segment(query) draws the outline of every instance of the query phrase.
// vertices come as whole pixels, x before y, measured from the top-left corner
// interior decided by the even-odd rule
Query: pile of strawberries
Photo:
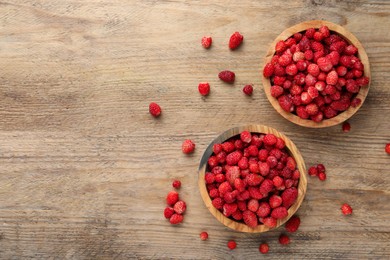
[[[263,224],[271,228],[275,227],[277,223],[277,219],[281,219],[287,217],[289,207],[294,204],[298,195],[297,188],[300,176],[295,160],[286,150],[284,140],[272,134],[257,134],[244,131],[239,135],[231,138],[221,144],[214,144],[213,149],[213,153],[208,160],[207,171],[205,175],[205,181],[210,198],[214,207],[221,211],[224,215],[237,221],[243,221],[247,226],[254,228],[259,224]]]
[[[368,86],[369,78],[364,75],[364,65],[358,57],[358,49],[349,43],[339,35],[329,30],[326,25],[318,29],[311,28],[303,32],[296,33],[285,41],[279,41],[275,47],[275,53],[270,62],[266,64],[263,70],[263,76],[271,79],[271,95],[278,100],[279,104],[283,110],[293,113],[303,119],[310,119],[316,122],[331,118],[346,110],[351,106],[356,107],[361,104],[361,99],[355,98],[361,87]]]

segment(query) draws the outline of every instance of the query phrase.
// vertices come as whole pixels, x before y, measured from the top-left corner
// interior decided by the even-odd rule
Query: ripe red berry
[[[318,172],[325,172],[326,170],[324,165],[322,164],[318,164],[317,167]]]
[[[238,32],[236,32],[232,34],[229,41],[229,47],[232,51],[233,50],[239,47],[241,44],[243,40],[243,35],[242,35]]]
[[[227,70],[223,70],[225,71],[221,71],[218,75],[219,78],[223,81],[227,83],[233,83],[235,79],[235,73],[231,71]]]
[[[200,233],[200,238],[203,242],[204,241],[208,239],[208,233],[204,231]]]
[[[186,210],[186,203],[183,201],[179,201],[177,202],[176,202],[173,208],[176,213],[179,214],[183,214]]]
[[[388,154],[390,154],[390,143],[387,143],[385,146],[385,152]]]
[[[171,218],[171,217],[174,213],[174,209],[171,207],[166,207],[164,210],[164,217],[168,219]]]
[[[252,136],[250,132],[248,131],[243,131],[242,133],[241,131],[240,138],[242,141],[242,142],[246,143],[250,143],[252,139]]]
[[[179,214],[176,214],[176,213],[172,215],[170,219],[170,223],[173,224],[178,224],[182,222],[184,218],[183,215]]]
[[[229,240],[231,241],[228,241],[227,245],[230,250],[234,250],[236,248],[237,244],[234,240]]]
[[[267,78],[272,76],[274,72],[274,65],[270,63],[267,63],[264,68],[263,71],[263,76]]]
[[[211,47],[212,41],[212,40],[211,36],[205,36],[203,37],[202,38],[201,43],[203,47],[207,49]]]
[[[269,251],[269,247],[267,243],[262,243],[261,245],[260,243],[259,249],[260,253],[265,254],[267,254]]]
[[[285,226],[286,231],[290,232],[292,233],[297,231],[300,225],[300,218],[298,216],[294,216],[290,218],[287,222]]]
[[[290,239],[287,235],[283,234],[282,233],[279,237],[279,243],[282,245],[286,245],[290,243]]]
[[[321,171],[318,175],[319,180],[324,181],[326,180],[326,173],[322,172]]]
[[[351,127],[350,123],[346,122],[344,122],[342,126],[343,133],[344,132],[349,132],[351,128]]]
[[[189,154],[193,152],[195,148],[195,144],[192,140],[186,139],[188,140],[183,141],[182,146],[182,152],[186,154]]]
[[[252,85],[246,85],[245,87],[244,85],[243,91],[245,94],[249,96],[252,95],[253,89]]]
[[[152,101],[149,105],[149,111],[152,116],[156,117],[160,116],[161,112],[161,108],[157,103],[153,102]]]
[[[199,93],[204,96],[207,96],[208,95],[210,91],[210,87],[209,83],[205,82],[206,83],[199,83],[198,88]]]
[[[172,184],[173,187],[177,189],[179,189],[181,186],[181,182],[178,180],[174,180]]]
[[[344,215],[351,215],[353,211],[352,207],[348,204],[346,203],[342,205],[341,210]]]
[[[167,195],[166,200],[167,204],[171,206],[173,206],[179,199],[179,194],[175,191],[170,191]]]

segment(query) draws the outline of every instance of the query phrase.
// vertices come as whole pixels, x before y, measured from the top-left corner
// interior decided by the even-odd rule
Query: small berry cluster
[[[326,170],[325,166],[322,164],[318,164],[309,168],[308,173],[311,176],[316,176],[320,179],[318,180],[324,181],[326,180],[326,176],[327,177],[325,172]]]
[[[229,40],[229,46],[230,50],[234,50],[238,48],[242,43],[244,38],[243,35],[238,32],[234,32],[231,36]],[[224,70],[219,73],[218,76],[221,80],[227,83],[232,84],[234,83],[235,79],[235,73],[229,70]],[[198,86],[198,90],[201,95],[205,96],[209,95],[210,91],[210,84],[207,82],[201,82]],[[210,48],[212,43],[212,39],[211,36],[204,36],[201,40],[201,44],[205,49],[209,49]],[[252,95],[253,90],[253,86],[251,85],[245,85],[242,92],[249,96]]]
[[[178,224],[182,222],[184,218],[183,214],[185,213],[186,209],[186,203],[183,201],[179,199],[179,194],[175,191],[170,191],[167,195],[166,200],[167,206],[164,210],[164,217],[168,219],[169,219],[170,223],[173,224]],[[173,188],[179,189],[181,186],[181,182],[178,180],[174,180],[172,184]]]
[[[339,35],[330,31],[327,26],[323,26],[317,30],[313,28],[296,34],[284,41],[279,41],[275,47],[275,54],[270,62],[266,64],[263,70],[264,77],[270,78],[272,85],[270,91],[272,96],[277,99],[281,108],[287,112],[294,113],[302,119],[310,119],[316,122],[320,122],[324,119],[332,118],[351,107],[359,107],[361,100],[355,97],[361,88],[369,84],[369,78],[364,75],[364,65],[358,57],[358,50],[355,46],[350,44]]]
[[[244,130],[240,135],[233,137],[226,141],[220,144],[214,144],[213,149],[213,154],[209,157],[205,181],[209,195],[215,208],[222,212],[224,216],[229,217],[236,221],[242,221],[249,227],[254,228],[259,224],[263,224],[271,228],[275,227],[277,223],[277,219],[285,218],[288,214],[288,209],[295,202],[298,195],[297,188],[300,176],[295,160],[286,150],[284,140],[272,134],[254,134]]]

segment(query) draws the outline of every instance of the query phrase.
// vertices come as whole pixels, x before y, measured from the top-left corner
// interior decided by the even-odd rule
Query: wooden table
[[[259,258],[258,245],[265,240],[271,246],[267,258],[281,259],[322,258],[345,259],[388,259],[390,255],[390,156],[384,152],[384,145],[390,141],[390,32],[390,1],[327,1],[323,0],[301,1],[186,1],[62,0],[14,0],[0,2],[0,96],[0,255],[2,259],[45,258],[58,259],[161,259],[165,258],[188,259]],[[292,243],[282,248],[276,240],[284,228],[258,235],[234,232],[223,226],[208,212],[200,196],[197,185],[197,170],[200,157],[211,140],[226,129],[249,123],[263,124],[276,128],[291,138],[300,150],[308,166],[322,162],[327,168],[328,179],[324,182],[309,177],[307,196],[298,212],[302,221],[299,231],[291,236]],[[259,71],[268,46],[282,30],[299,22],[313,19],[323,19],[343,25],[357,37],[365,47],[371,63],[372,81],[370,92],[361,110],[349,120],[353,130],[344,134],[339,126],[323,129],[308,129],[292,124],[277,114],[263,93]],[[172,227],[163,217],[166,196],[174,178],[182,181],[180,196],[189,204],[184,223]],[[235,30],[244,34],[244,45],[232,53],[227,47],[228,39]],[[236,82],[232,87],[221,83],[216,75],[223,69],[230,69],[236,72]],[[181,142],[188,137],[196,142],[195,154],[186,157],[181,151]],[[148,106],[152,100],[162,105],[163,113],[157,120],[149,115]],[[202,80],[211,83],[211,93],[205,99],[198,94],[197,86]],[[203,49],[199,41],[204,34],[213,36],[213,47],[209,50]],[[353,215],[346,217],[341,214],[340,207],[346,201],[354,208]],[[250,82],[255,86],[253,97],[246,97],[241,88]],[[235,251],[228,250],[226,244],[229,239],[235,239],[239,245]],[[209,241],[200,241],[199,234],[203,229],[209,232]]]

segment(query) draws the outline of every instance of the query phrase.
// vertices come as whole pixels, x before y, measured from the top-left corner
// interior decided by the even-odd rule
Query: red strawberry
[[[259,249],[260,253],[265,254],[267,254],[269,251],[269,245],[266,243],[262,243],[261,245],[260,243]]]
[[[252,85],[245,85],[243,89],[243,91],[246,95],[251,96],[253,92],[253,88]]]
[[[287,47],[287,46],[283,40],[280,40],[282,41],[277,42],[275,47],[275,51],[277,52],[281,52],[280,53],[285,51]]]
[[[218,190],[221,196],[223,196],[225,193],[233,191],[232,190],[232,188],[228,181],[224,181],[226,182],[223,182],[219,185]]]
[[[186,154],[189,154],[193,152],[195,148],[195,144],[192,140],[186,139],[188,140],[183,141],[182,146],[182,152]]]
[[[178,224],[182,222],[184,218],[183,215],[177,214],[176,213],[172,215],[170,219],[170,223],[173,224]]]
[[[279,57],[278,63],[282,66],[285,67],[290,64],[292,63],[292,56],[287,54],[283,54],[283,55]]]
[[[318,171],[316,166],[313,166],[309,168],[308,173],[310,176],[317,176],[318,175]]]
[[[264,68],[263,71],[263,76],[267,78],[271,77],[273,75],[274,71],[274,65],[270,63],[267,63]]]
[[[248,226],[252,228],[255,228],[258,224],[258,222],[256,214],[249,210],[247,210],[243,212],[243,217],[244,223]]]
[[[296,201],[298,194],[298,190],[295,188],[287,188],[281,195],[281,196],[283,200],[283,206],[287,208],[288,208]]]
[[[223,208],[224,202],[222,198],[218,197],[212,200],[212,205],[217,209],[221,210]]]
[[[272,228],[276,227],[277,223],[277,220],[275,218],[271,217],[265,217],[267,218],[263,218],[262,221],[264,225],[270,228]]]
[[[149,111],[152,116],[156,117],[160,116],[161,112],[161,108],[157,103],[153,102],[152,101],[149,105]]]
[[[274,145],[277,141],[277,137],[275,135],[271,134],[266,134],[263,139],[264,144],[270,146]]]
[[[164,210],[164,217],[168,219],[174,214],[174,209],[171,207],[166,207]]]
[[[319,29],[319,31],[323,36],[325,38],[330,36],[330,32],[328,27],[326,26],[321,26]]]
[[[231,184],[229,185],[234,185],[234,183],[235,179],[240,178],[240,168],[237,166],[226,166],[226,172],[225,177],[226,175],[226,180]],[[239,153],[241,152],[237,151],[233,153]],[[237,160],[237,158],[234,158],[234,160]]]
[[[248,131],[243,131],[242,133],[241,131],[240,138],[242,141],[242,142],[246,143],[250,143],[252,139],[252,136],[250,132]]]
[[[309,118],[309,114],[306,111],[306,107],[304,106],[299,106],[296,108],[296,112],[299,117],[303,119],[307,119]]]
[[[203,47],[207,49],[211,47],[212,42],[212,38],[209,36],[205,36],[203,37],[202,38],[201,43]]]
[[[270,193],[274,187],[273,181],[269,179],[265,179],[261,184],[260,187],[260,191],[263,195],[264,196],[268,195],[269,191]]]
[[[243,215],[241,211],[239,210],[238,210],[232,214],[231,217],[236,220],[239,221],[243,219]]]
[[[179,214],[183,214],[185,212],[186,208],[186,203],[183,201],[180,201],[176,202],[173,208],[176,213]]]
[[[271,86],[270,91],[272,96],[276,98],[277,98],[283,94],[284,90],[281,86],[276,85],[272,85],[274,86]]]
[[[336,85],[338,81],[338,75],[336,71],[333,70],[331,71],[327,74],[326,81],[326,83],[330,85]]]
[[[247,206],[248,210],[249,210],[253,212],[257,212],[257,211],[259,207],[259,201],[255,199],[252,199],[248,201]]]
[[[308,104],[305,108],[305,110],[308,115],[312,115],[313,116],[317,114],[319,110],[318,106],[316,105],[318,104],[312,103]]]
[[[342,205],[341,209],[343,214],[346,215],[351,215],[353,211],[353,210],[351,206],[348,204],[346,203]]]
[[[266,202],[260,202],[259,205],[258,209],[256,213],[258,217],[262,217],[262,218],[266,217],[270,214],[271,210],[271,209],[270,205]]]
[[[173,206],[179,199],[179,194],[175,191],[170,191],[167,195],[166,200],[167,204]]]
[[[210,91],[210,87],[209,83],[205,82],[207,83],[199,83],[198,88],[199,93],[204,96],[207,96],[208,95]]]
[[[231,250],[235,249],[237,245],[235,241],[233,240],[229,240],[227,245],[230,250]]]
[[[260,185],[260,184],[264,179],[263,177],[257,174],[250,174],[245,178],[247,185],[252,186],[256,186]]]
[[[282,245],[286,245],[290,243],[290,239],[287,235],[283,234],[282,233],[279,237],[279,243]]]
[[[232,34],[229,41],[229,47],[232,51],[233,50],[239,47],[241,44],[243,40],[243,36],[238,32],[236,32]]]
[[[351,102],[351,106],[354,107],[356,107],[360,105],[362,101],[361,100],[360,98],[354,98]]]
[[[234,185],[235,189],[240,192],[243,192],[244,191],[246,186],[245,185],[244,181],[242,179],[238,178],[236,180],[235,178]]]
[[[279,207],[282,203],[282,198],[280,196],[276,195],[272,195],[269,199],[269,203],[270,207],[274,209],[275,208]],[[278,177],[280,176],[275,176]]]
[[[238,196],[239,192],[240,191],[235,190],[231,192],[226,192],[223,196],[224,201],[227,203],[232,203],[236,201],[236,197]]]
[[[264,197],[262,193],[260,191],[258,187],[255,187],[252,186],[248,187],[248,190],[251,198],[257,199],[259,200],[263,198]]]
[[[237,209],[237,204],[235,203],[225,203],[223,206],[223,213],[226,217],[230,217]]]
[[[355,55],[358,51],[358,49],[353,45],[347,45],[349,46],[345,47],[344,52],[344,54],[349,55]]]
[[[240,160],[242,157],[242,153],[239,151],[235,151],[231,153],[226,156],[226,161],[227,165],[237,165],[237,164]]]
[[[200,238],[203,242],[204,241],[208,239],[208,233],[206,232],[201,232],[200,234]]]
[[[287,217],[288,213],[286,207],[285,207],[281,206],[283,207],[278,207],[272,210],[271,214],[271,218],[272,217],[276,219],[281,219]]]
[[[317,64],[322,71],[327,72],[331,70],[333,66],[330,59],[327,57],[320,57],[319,59],[318,57]]]
[[[285,226],[285,227],[287,231],[292,233],[297,231],[300,225],[300,218],[298,216],[294,216],[290,218],[287,222]]]
[[[287,112],[292,112],[294,108],[291,100],[287,95],[283,95],[278,98],[278,100],[279,104],[282,109]]]
[[[229,141],[222,143],[222,147],[225,152],[228,153],[229,153],[235,150],[235,147],[233,143],[231,142],[227,142]]]
[[[218,75],[221,80],[227,83],[233,83],[235,79],[235,73],[231,71],[227,70],[223,70],[225,71],[221,71]]]

